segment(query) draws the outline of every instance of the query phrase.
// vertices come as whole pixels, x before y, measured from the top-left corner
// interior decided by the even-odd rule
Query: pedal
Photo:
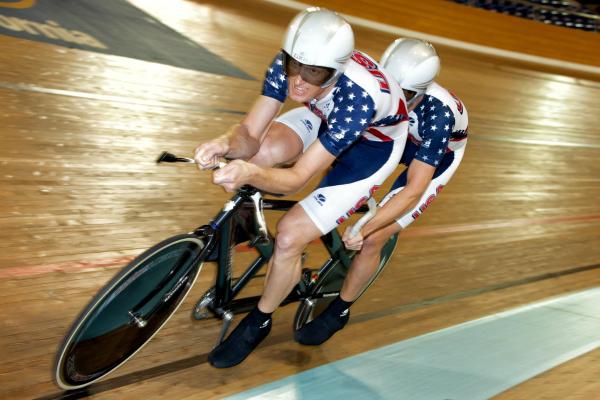
[[[302,268],[301,278],[297,286],[297,290],[299,295],[303,295],[308,294],[310,288],[316,281],[319,275],[315,271],[309,268]]]
[[[213,287],[206,292],[199,300],[196,304],[193,311],[193,316],[196,320],[200,320],[209,318],[214,315],[210,308],[213,304],[215,296],[215,288]]]
[[[215,347],[222,343],[222,342],[226,335],[233,320],[234,315],[232,312],[228,311],[222,314],[223,325],[218,339],[217,342],[214,347]]]

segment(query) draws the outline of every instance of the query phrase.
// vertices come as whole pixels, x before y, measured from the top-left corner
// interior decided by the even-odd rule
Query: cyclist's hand
[[[342,239],[344,243],[346,248],[350,250],[357,250],[357,251],[361,249],[363,244],[363,239],[362,232],[360,232],[355,236],[351,237],[351,231],[352,227],[347,227],[343,235]]]
[[[255,168],[260,168],[255,165],[241,160],[234,160],[225,166],[217,170],[213,174],[213,183],[221,185],[227,192],[232,192],[234,191],[248,182]]]
[[[197,165],[200,170],[213,169],[219,166],[219,160],[229,152],[229,145],[227,140],[219,138],[202,144],[196,148],[194,156]]]

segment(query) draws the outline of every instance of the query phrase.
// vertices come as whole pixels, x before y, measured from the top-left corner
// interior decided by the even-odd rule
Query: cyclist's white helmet
[[[437,76],[440,69],[440,60],[435,49],[431,43],[416,39],[408,38],[401,38],[396,40],[387,48],[382,57],[381,64],[394,78],[400,85],[404,89],[416,92],[417,96],[424,93]]]
[[[354,49],[354,37],[352,29],[348,22],[335,12],[317,7],[311,7],[297,14],[289,25],[285,34],[282,48],[287,54],[302,64],[331,68],[336,72],[320,86],[327,87],[336,81],[344,71]]]

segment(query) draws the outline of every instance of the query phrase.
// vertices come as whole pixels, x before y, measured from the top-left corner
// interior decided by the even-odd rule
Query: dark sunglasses
[[[308,65],[299,62],[285,52],[283,52],[283,58],[286,74],[290,77],[300,75],[302,79],[312,85],[321,86],[333,77],[336,71],[332,68]]]

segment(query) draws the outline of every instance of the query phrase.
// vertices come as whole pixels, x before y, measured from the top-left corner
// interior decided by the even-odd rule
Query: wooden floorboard
[[[0,252],[0,399],[59,398],[62,392],[52,383],[51,366],[55,351],[71,322],[99,288],[131,257],[170,235],[189,231],[211,219],[230,196],[211,184],[210,173],[200,173],[190,166],[156,166],[155,159],[163,149],[190,156],[196,145],[221,133],[249,108],[260,89],[264,70],[278,49],[284,27],[296,12],[268,4],[250,8],[245,1],[172,2],[170,12],[161,12],[162,2],[135,0],[136,5],[253,76],[256,80],[241,80],[135,60],[0,36]],[[440,46],[443,67],[439,81],[461,97],[469,111],[471,133],[464,160],[453,180],[419,220],[402,236],[394,255],[381,278],[353,308],[351,323],[330,342],[316,349],[303,348],[292,341],[291,324],[296,306],[286,306],[276,313],[272,335],[244,365],[225,371],[213,369],[205,362],[220,327],[216,321],[198,322],[190,320],[192,304],[210,285],[214,267],[208,265],[185,304],[159,335],[128,364],[91,390],[92,398],[218,398],[357,353],[538,300],[600,285],[600,130],[600,80]],[[597,351],[572,361],[500,395],[502,399],[543,398],[549,399],[588,398],[597,390]],[[358,46],[378,58],[393,36],[358,27],[356,33]],[[323,258],[322,250],[310,247],[311,257]],[[261,282],[255,281],[250,290],[259,293]],[[300,199],[308,192],[307,188],[291,198]],[[277,215],[268,217],[273,228]]]

